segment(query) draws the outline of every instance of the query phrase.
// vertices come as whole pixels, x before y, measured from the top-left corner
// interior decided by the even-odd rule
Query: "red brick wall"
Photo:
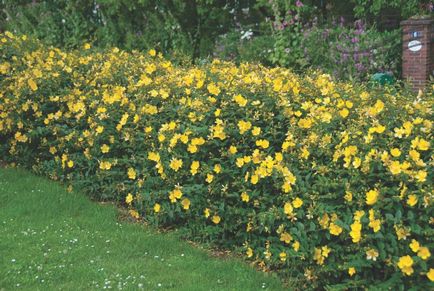
[[[403,29],[403,78],[409,80],[415,90],[422,89],[427,86],[430,78],[433,74],[434,68],[434,19],[412,19],[410,20],[402,21],[401,25]],[[421,42],[422,48],[416,52],[411,51],[408,47],[409,42],[413,40],[417,40]],[[412,32],[417,32],[421,34],[420,36],[416,36],[412,35]]]

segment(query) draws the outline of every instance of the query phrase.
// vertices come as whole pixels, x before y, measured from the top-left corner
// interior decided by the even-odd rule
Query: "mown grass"
[[[143,225],[118,220],[119,211],[112,205],[102,205],[91,201],[81,193],[69,193],[59,184],[18,169],[0,169],[0,290],[24,289],[29,290],[87,290],[91,289],[154,290],[170,289],[177,290],[282,290],[282,285],[277,278],[258,272],[244,263],[234,258],[219,259],[211,257],[208,252],[193,247],[187,243],[180,240],[176,233],[162,234]]]

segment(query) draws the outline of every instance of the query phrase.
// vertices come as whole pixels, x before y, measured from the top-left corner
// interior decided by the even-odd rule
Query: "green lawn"
[[[154,290],[168,289],[181,290],[282,290],[282,285],[278,279],[259,272],[237,259],[219,259],[210,257],[207,252],[193,247],[179,239],[175,233],[167,234],[160,234],[139,224],[122,222],[117,219],[119,212],[114,206],[94,203],[81,193],[68,193],[65,188],[54,182],[33,175],[23,170],[0,168],[0,290],[24,289],[31,290],[48,290],[52,289],[73,290],[93,289]]]

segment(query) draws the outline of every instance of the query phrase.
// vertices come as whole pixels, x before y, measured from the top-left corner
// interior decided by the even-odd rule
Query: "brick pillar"
[[[402,68],[403,78],[409,81],[413,86],[414,90],[424,89],[428,84],[430,76],[434,76],[434,19],[430,18],[424,18],[420,19],[410,19],[401,22],[403,33],[403,60]]]

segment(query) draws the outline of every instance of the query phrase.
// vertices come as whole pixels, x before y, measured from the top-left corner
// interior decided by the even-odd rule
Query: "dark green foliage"
[[[239,0],[233,1],[211,0],[5,0],[0,3],[0,24],[2,29],[33,36],[51,45],[58,47],[77,48],[87,42],[100,47],[117,47],[129,50],[146,50],[153,48],[164,53],[177,63],[195,63],[216,57],[241,62],[259,62],[263,64],[290,67],[297,71],[303,71],[309,68],[318,68],[339,78],[368,80],[371,75],[378,72],[391,72],[399,79],[401,52],[399,21],[412,16],[432,13],[432,0],[353,0],[349,1],[331,0],[305,0],[301,1],[275,0]],[[364,33],[356,44],[340,38],[342,34],[346,36],[354,35],[353,22],[360,18],[365,25]],[[346,50],[363,50],[362,55],[348,58]],[[343,58],[345,63],[336,63]]]

